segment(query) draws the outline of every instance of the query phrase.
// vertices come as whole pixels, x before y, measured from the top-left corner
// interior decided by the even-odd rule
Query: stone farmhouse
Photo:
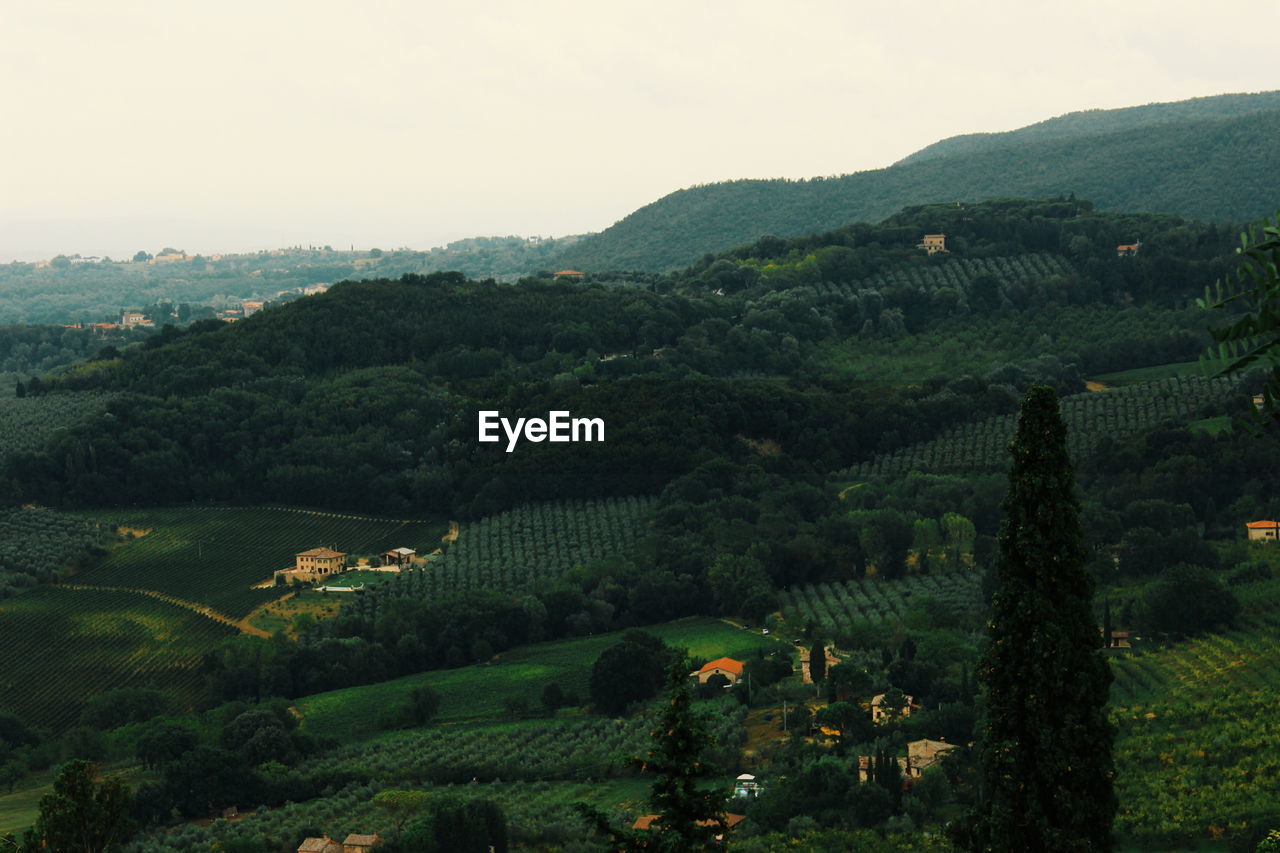
[[[938,253],[949,253],[945,246],[945,234],[925,234],[921,243],[917,244],[916,248],[925,250],[927,254],[931,256]]]
[[[325,835],[321,837],[312,837],[304,839],[297,849],[297,853],[367,853],[384,839],[378,834],[353,834],[348,835],[341,843]]]
[[[277,583],[282,576],[285,582],[294,579],[306,582],[325,580],[345,570],[345,553],[322,547],[295,554],[295,567],[274,572]]]
[[[956,748],[956,744],[950,744],[944,741],[924,739],[907,743],[908,754],[904,757],[898,757],[896,760],[905,783],[921,778],[925,770],[939,763],[947,752]],[[876,766],[875,756],[858,756],[859,781],[868,781]]]

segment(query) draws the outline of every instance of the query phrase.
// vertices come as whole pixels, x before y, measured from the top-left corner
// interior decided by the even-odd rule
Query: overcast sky
[[[1274,49],[1280,6],[1272,0],[1218,4],[1143,2],[682,2],[439,2],[435,0],[136,2],[125,0],[0,0],[0,141],[0,260],[69,253],[121,255],[171,245],[192,252],[235,251],[296,244],[425,248],[480,234],[560,235],[600,230],[643,204],[689,185],[743,177],[810,177],[880,168],[938,139],[966,132],[1007,130],[1066,112],[1280,87]]]

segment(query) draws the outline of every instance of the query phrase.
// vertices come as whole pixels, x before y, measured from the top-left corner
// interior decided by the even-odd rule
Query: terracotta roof
[[[655,814],[639,816],[630,828],[637,829],[649,829],[657,821],[659,816]],[[746,815],[734,814],[726,814],[724,823],[730,828],[734,827],[745,819]],[[702,820],[697,823],[702,826],[716,826],[717,822],[709,820]]]
[[[322,838],[311,837],[304,839],[297,849],[297,853],[341,853],[341,845],[326,836]]]
[[[1246,527],[1252,529],[1266,529],[1280,527],[1280,522],[1268,520],[1260,520],[1246,523]]]
[[[715,669],[721,669],[738,675],[742,674],[744,667],[742,662],[727,657],[723,657],[709,662],[702,667],[699,672],[706,672]]]
[[[296,556],[303,557],[312,557],[329,558],[346,556],[346,554],[322,547],[313,549],[296,554]]]
[[[376,834],[351,834],[346,837],[343,842],[343,846],[373,846],[382,841],[381,836]]]
[[[555,273],[556,276],[581,276],[585,275],[584,273],[579,271],[573,270],[562,270]]]

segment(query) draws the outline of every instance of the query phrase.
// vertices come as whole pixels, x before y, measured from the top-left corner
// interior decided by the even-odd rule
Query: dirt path
[[[94,585],[72,584],[59,584],[60,587],[69,589],[123,591],[146,595],[165,602],[191,610],[215,621],[237,629],[242,632],[261,637],[269,637],[270,633],[250,625],[247,618],[236,620],[206,605],[185,600],[149,589]]]
[[[459,524],[455,521],[450,521],[448,533],[442,536],[441,542],[452,543],[457,540],[459,533]]]
[[[1092,380],[1088,380],[1086,383],[1086,390],[1092,392],[1110,390],[1110,386],[1104,383]]]

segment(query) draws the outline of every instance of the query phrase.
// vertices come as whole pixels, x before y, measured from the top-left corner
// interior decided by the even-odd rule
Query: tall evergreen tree
[[[592,821],[598,830],[610,838],[612,849],[621,853],[656,851],[663,853],[699,853],[717,848],[716,836],[726,833],[724,794],[703,785],[717,774],[716,768],[703,762],[700,757],[714,744],[704,719],[693,707],[688,684],[689,661],[680,654],[668,671],[666,704],[651,735],[655,742],[646,760],[632,759],[631,763],[646,772],[656,774],[649,801],[658,819],[646,830],[621,829],[611,825],[606,816],[583,804],[578,805],[579,811]]]
[[[815,685],[821,684],[826,674],[826,649],[825,640],[819,639],[814,641],[810,651],[809,660],[809,672],[811,680]]]
[[[1100,640],[1091,607],[1092,582],[1085,570],[1086,553],[1057,394],[1049,387],[1032,386],[1023,401],[1016,435],[1010,447],[1013,459],[999,540],[997,589],[993,600],[988,642],[978,673],[984,701],[981,721],[979,802],[956,829],[956,840],[969,851],[1050,853],[1111,851],[1111,828],[1117,804],[1113,791],[1112,729],[1105,710],[1111,673],[1100,651]]]

